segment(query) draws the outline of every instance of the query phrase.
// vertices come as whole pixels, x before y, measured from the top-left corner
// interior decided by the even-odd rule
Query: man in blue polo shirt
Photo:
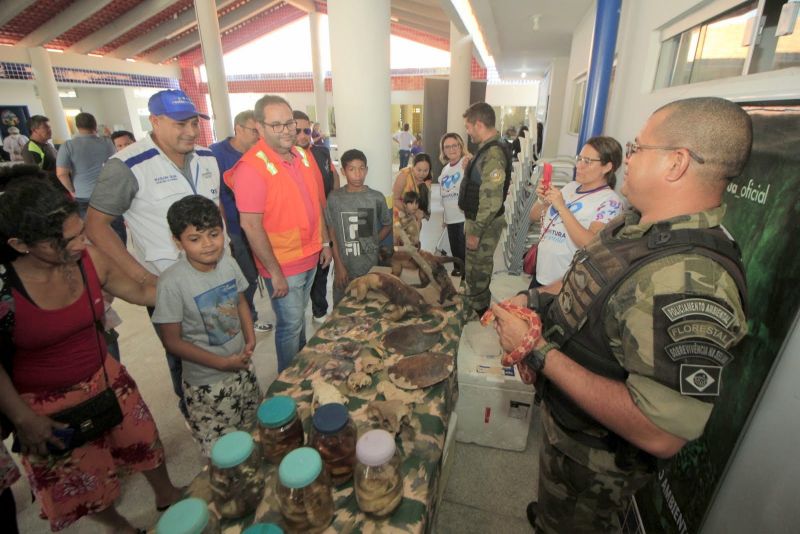
[[[259,332],[269,332],[274,328],[271,323],[258,321],[258,313],[254,304],[254,298],[257,287],[258,272],[253,259],[252,253],[240,225],[239,214],[235,201],[233,191],[221,180],[220,198],[224,213],[227,231],[231,241],[233,256],[243,273],[249,285],[245,293],[245,297],[249,305],[254,324],[254,329]],[[248,110],[240,113],[234,118],[234,136],[213,144],[209,147],[218,162],[220,178],[260,139],[253,110]]]

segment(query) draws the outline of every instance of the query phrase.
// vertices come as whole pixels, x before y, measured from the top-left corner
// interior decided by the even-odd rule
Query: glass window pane
[[[678,47],[681,40],[681,33],[675,36],[662,42],[656,74],[656,78],[654,88],[659,89],[670,86],[673,73],[676,61]]]
[[[700,38],[700,28],[698,27],[687,31],[681,34],[674,67],[669,86],[680,85],[690,83],[693,68],[695,64],[695,58],[697,54],[697,49]]]
[[[800,16],[795,23],[794,29],[792,34],[779,37],[777,43],[773,65],[772,69],[778,69],[796,66],[800,66]]]
[[[717,20],[705,25],[698,44],[698,51],[695,58],[690,79],[690,83],[742,75],[744,65],[748,50],[744,43],[748,22],[755,18],[757,11],[755,3],[751,3],[722,16]]]

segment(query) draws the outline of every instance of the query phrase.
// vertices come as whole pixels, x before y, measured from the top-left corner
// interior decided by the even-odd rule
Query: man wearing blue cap
[[[160,274],[178,260],[179,254],[167,224],[167,211],[174,202],[189,195],[202,195],[219,204],[220,177],[216,160],[210,150],[195,144],[200,133],[199,118],[210,119],[207,115],[201,114],[182,90],[164,90],[153,95],[148,102],[152,131],[142,139],[113,155],[103,168],[91,197],[86,220],[86,233],[92,243],[114,259],[130,277],[141,283],[155,284]],[[181,360],[167,353],[174,390],[180,399],[179,406],[185,417],[181,378]],[[125,218],[131,239],[133,254],[129,253],[111,226],[112,220],[121,215]]]

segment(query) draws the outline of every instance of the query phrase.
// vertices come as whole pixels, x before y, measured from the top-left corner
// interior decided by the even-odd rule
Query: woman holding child
[[[114,508],[120,493],[120,473],[127,471],[142,471],[155,492],[155,507],[163,509],[180,499],[182,493],[169,481],[163,450],[154,421],[134,382],[122,365],[107,356],[107,348],[98,319],[104,317],[102,290],[140,306],[155,304],[155,287],[136,283],[100,251],[87,244],[77,204],[49,181],[33,174],[13,179],[0,198],[0,245],[3,257],[0,267],[0,353],[4,362],[0,374],[0,411],[13,424],[24,467],[52,531],[61,530],[87,514],[111,533],[133,533],[138,531]],[[122,421],[112,425],[98,437],[76,447],[78,432],[52,418],[88,400],[91,406],[102,396],[105,407],[117,402]]]
[[[418,196],[418,209],[415,215],[420,227],[423,218],[430,219],[430,186],[432,182],[432,177],[431,173],[432,163],[430,156],[425,153],[419,153],[414,157],[410,166],[401,170],[396,177],[393,188],[393,218],[394,224],[399,224],[401,213],[405,215],[407,210],[404,200],[405,193],[412,191],[416,192]]]

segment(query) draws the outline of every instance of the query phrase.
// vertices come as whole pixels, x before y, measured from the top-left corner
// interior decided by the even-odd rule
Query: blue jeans
[[[310,295],[316,271],[316,267],[305,272],[287,277],[288,289],[288,294],[281,298],[273,298],[273,287],[271,278],[264,278],[276,318],[275,339],[279,374],[290,365],[294,357],[305,345],[305,314],[306,306],[310,299]]]
[[[409,158],[411,154],[410,150],[399,150],[399,167],[401,170],[407,166],[409,161]]]

